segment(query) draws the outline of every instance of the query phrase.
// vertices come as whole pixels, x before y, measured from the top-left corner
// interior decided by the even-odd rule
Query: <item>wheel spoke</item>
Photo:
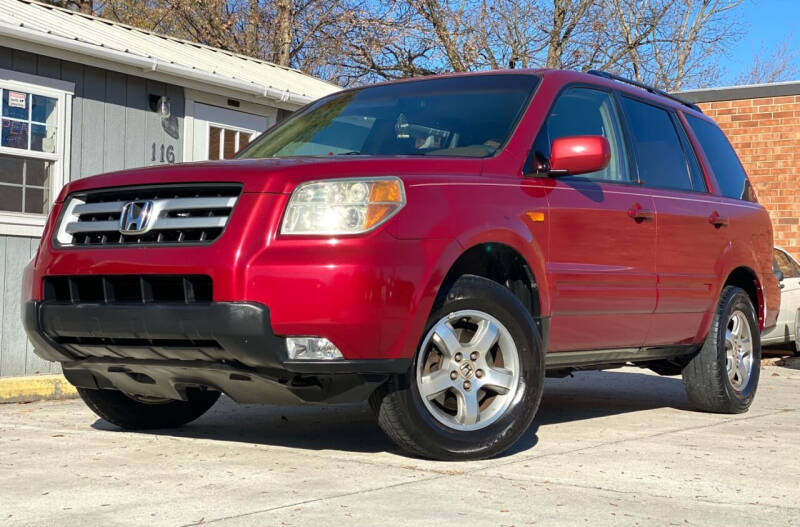
[[[447,357],[452,358],[458,350],[462,349],[462,346],[452,327],[446,321],[440,321],[434,328],[433,340],[442,353],[444,353]]]
[[[457,390],[457,402],[458,406],[456,420],[463,425],[471,425],[477,423],[479,416],[479,408],[477,396],[477,390],[466,391],[462,390]]]
[[[726,371],[730,381],[734,380],[733,379],[736,368],[736,360],[732,354],[728,353],[726,359]]]
[[[481,386],[488,388],[500,394],[506,394],[512,387],[514,377],[513,373],[509,370],[501,368],[489,368],[485,371],[485,375],[481,381]]]
[[[439,369],[427,375],[421,377],[419,386],[421,395],[428,399],[432,399],[436,397],[444,391],[452,387],[453,385],[449,372],[443,369]]]
[[[737,371],[739,384],[743,385],[748,378],[748,369],[744,362],[745,361],[740,361]]]
[[[484,354],[490,351],[499,338],[499,330],[490,320],[481,320],[478,326],[479,326],[469,345],[476,350]]]
[[[729,350],[733,349],[734,345],[734,337],[730,329],[726,329],[725,340],[725,346],[727,350]]]
[[[733,316],[731,319],[732,324],[732,328],[730,330],[731,334],[734,339],[738,340],[741,330],[741,324],[738,316]]]

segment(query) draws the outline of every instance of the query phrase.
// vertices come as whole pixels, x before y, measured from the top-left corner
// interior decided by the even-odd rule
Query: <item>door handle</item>
[[[713,211],[711,215],[710,215],[708,219],[709,223],[713,225],[717,228],[723,227],[724,226],[728,226],[729,222],[728,218],[720,215],[717,211]]]
[[[650,220],[654,219],[655,215],[653,211],[644,208],[638,203],[636,203],[628,209],[628,213],[629,217],[639,222]]]

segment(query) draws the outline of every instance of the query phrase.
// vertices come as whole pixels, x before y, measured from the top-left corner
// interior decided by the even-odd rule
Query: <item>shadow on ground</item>
[[[397,448],[381,431],[367,405],[307,406],[238,405],[224,396],[207,414],[193,423],[182,428],[145,432],[158,435],[271,445],[314,450],[337,450],[366,453],[387,451],[401,453]],[[520,441],[504,455],[509,455],[527,450],[537,445],[537,428],[554,424],[667,407],[689,410],[680,377],[661,377],[642,373],[613,371],[580,372],[571,377],[547,380],[542,402],[534,423]],[[102,420],[97,420],[92,427],[100,430],[115,431],[120,429]]]

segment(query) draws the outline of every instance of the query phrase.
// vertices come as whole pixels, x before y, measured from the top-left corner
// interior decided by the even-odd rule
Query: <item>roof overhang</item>
[[[11,25],[0,20],[0,36],[4,37],[0,43],[5,46],[120,72],[240,99],[290,110],[294,110],[316,99],[289,91],[281,91],[266,85],[232,78],[203,71],[153,58],[93,45],[52,34]],[[91,64],[86,62],[86,57],[92,58]]]
[[[790,81],[788,82],[768,83],[762,84],[733,86],[692,90],[683,91],[675,94],[682,98],[694,103],[714,102],[736,100],[800,95],[800,81]]]

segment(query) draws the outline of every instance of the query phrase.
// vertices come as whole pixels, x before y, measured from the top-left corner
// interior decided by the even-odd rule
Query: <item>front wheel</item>
[[[381,428],[403,449],[418,456],[444,460],[480,459],[498,455],[514,444],[529,427],[540,402],[544,378],[544,351],[539,333],[528,311],[508,289],[488,279],[467,275],[456,281],[442,304],[433,310],[410,372],[393,378],[380,390],[375,393],[371,402]]]
[[[184,401],[164,399],[159,399],[130,396],[116,390],[105,390],[78,388],[79,395],[91,410],[103,419],[124,429],[136,430],[147,429],[174,428],[185,424],[198,418],[211,408],[220,396],[220,392],[190,389],[186,391],[188,400]]]
[[[682,371],[684,382],[690,403],[699,410],[718,413],[742,413],[747,411],[755,396],[760,370],[761,351],[759,330],[755,310],[747,293],[738,287],[728,286],[723,289],[709,333],[703,346]]]

